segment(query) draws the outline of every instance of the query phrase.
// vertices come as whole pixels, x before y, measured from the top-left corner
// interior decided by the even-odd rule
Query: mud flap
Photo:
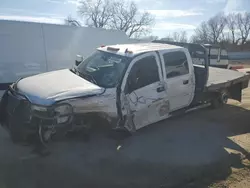
[[[229,93],[229,97],[232,99],[236,100],[240,102],[242,101],[242,84],[240,83],[233,85],[228,89]]]

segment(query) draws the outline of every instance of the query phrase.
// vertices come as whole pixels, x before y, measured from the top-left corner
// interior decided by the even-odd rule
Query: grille
[[[7,111],[9,115],[14,116],[14,117],[20,119],[18,120],[22,120],[26,121],[30,119],[30,105],[29,101],[16,95],[15,95],[10,92],[8,92],[7,105]]]
[[[55,115],[52,110],[53,109],[49,109],[46,111],[39,111],[35,110],[33,111],[33,115],[44,119],[53,119]]]
[[[20,102],[17,98],[12,95],[12,93],[8,92],[7,101],[8,101],[7,106],[7,110],[9,114],[13,115],[15,109],[16,109]]]

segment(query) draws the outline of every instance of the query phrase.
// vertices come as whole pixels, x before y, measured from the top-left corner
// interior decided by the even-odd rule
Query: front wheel
[[[55,133],[55,132],[54,128],[42,127],[44,126],[39,125],[38,131],[39,139],[40,143],[45,146],[47,145],[52,138],[52,137]]]

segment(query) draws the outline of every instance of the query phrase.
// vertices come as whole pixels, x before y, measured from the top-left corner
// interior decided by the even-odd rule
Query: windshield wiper
[[[92,75],[88,74],[85,72],[83,73],[78,70],[76,69],[78,68],[73,68],[73,70],[72,71],[79,76],[97,85],[98,85],[96,81]]]

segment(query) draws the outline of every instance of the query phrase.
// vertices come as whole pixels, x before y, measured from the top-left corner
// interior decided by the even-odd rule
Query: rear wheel
[[[222,106],[228,102],[228,93],[225,91],[224,91],[220,93],[215,96],[211,101],[211,107],[214,109],[222,107]]]

